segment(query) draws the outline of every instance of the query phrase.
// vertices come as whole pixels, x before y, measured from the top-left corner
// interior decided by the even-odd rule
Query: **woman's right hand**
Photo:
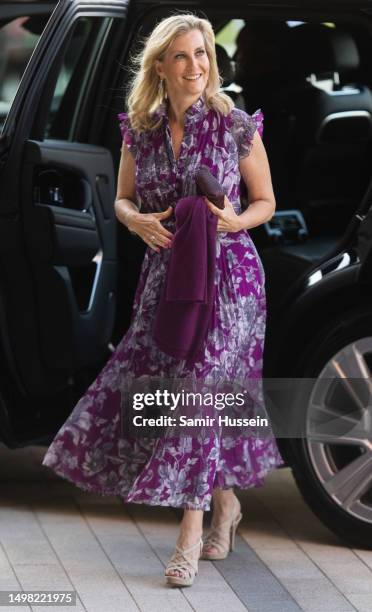
[[[172,244],[173,234],[169,231],[161,224],[161,220],[168,218],[173,213],[173,209],[170,205],[167,210],[161,212],[149,213],[142,213],[134,211],[129,216],[126,224],[129,230],[138,234],[147,245],[157,252],[161,251],[159,247],[169,248]]]

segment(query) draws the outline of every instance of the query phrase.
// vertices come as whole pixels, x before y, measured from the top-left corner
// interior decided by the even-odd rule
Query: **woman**
[[[267,157],[259,133],[262,118],[258,112],[251,116],[235,108],[229,97],[219,91],[220,81],[216,60],[214,35],[210,22],[190,14],[165,18],[154,29],[137,59],[138,65],[128,98],[128,114],[120,113],[123,142],[115,207],[117,219],[148,244],[135,297],[131,325],[105,367],[80,400],[48,450],[43,463],[82,488],[104,494],[119,494],[123,501],[184,508],[184,513],[175,552],[166,570],[167,583],[181,586],[193,584],[200,555],[206,559],[224,559],[232,547],[236,528],[241,517],[240,504],[232,487],[262,486],[265,475],[283,463],[274,439],[258,440],[241,436],[236,438],[219,436],[146,439],[133,439],[126,430],[120,431],[120,410],[123,391],[128,381],[143,376],[201,379],[210,375],[226,380],[261,379],[266,310],[263,267],[247,229],[259,225],[272,217],[275,203]],[[217,217],[216,292],[208,332],[204,341],[202,360],[180,360],[159,351],[151,335],[157,306],[165,277],[175,226],[174,206],[180,197],[196,194],[195,172],[202,165],[206,165],[225,189],[225,207],[222,211],[206,199],[206,204]],[[201,539],[203,512],[209,509],[213,497],[212,527],[204,545]],[[241,213],[238,184],[242,175],[251,198],[249,209]]]

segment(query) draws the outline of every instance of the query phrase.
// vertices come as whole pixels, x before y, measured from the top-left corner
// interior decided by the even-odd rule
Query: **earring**
[[[164,79],[160,78],[159,77],[158,94],[162,99],[163,99],[165,95],[165,86]]]

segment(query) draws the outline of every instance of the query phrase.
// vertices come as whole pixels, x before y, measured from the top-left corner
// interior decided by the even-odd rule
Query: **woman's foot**
[[[229,552],[234,549],[236,529],[242,518],[240,503],[232,489],[226,491],[220,490],[216,491],[213,498],[213,515],[210,530],[204,544],[201,559],[217,560],[226,558]]]
[[[187,551],[191,548],[190,552],[187,552],[187,557],[197,568],[197,563],[200,557],[201,551],[201,545],[199,548],[197,545],[200,541],[203,534],[203,530],[189,530],[191,529],[184,530],[182,528],[178,537],[176,545],[179,550]],[[169,576],[177,576],[182,577],[185,573],[183,570],[174,568],[167,568],[164,575]]]

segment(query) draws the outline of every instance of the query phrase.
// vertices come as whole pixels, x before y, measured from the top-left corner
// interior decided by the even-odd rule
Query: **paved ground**
[[[244,520],[239,530],[237,549],[227,560],[213,563],[206,561],[200,562],[200,572],[193,587],[180,590],[166,587],[163,578],[164,567],[173,549],[180,513],[172,509],[148,507],[136,504],[124,505],[120,498],[99,496],[87,493],[55,475],[41,463],[45,450],[39,446],[15,451],[0,448],[0,590],[77,590],[77,607],[44,606],[0,608],[8,611],[86,610],[90,612],[176,612],[193,611],[200,612],[292,612],[304,610],[311,612],[372,612],[372,552],[346,547],[315,518],[302,500],[288,468],[277,470],[268,477],[264,488],[247,490],[239,495],[243,505]]]

